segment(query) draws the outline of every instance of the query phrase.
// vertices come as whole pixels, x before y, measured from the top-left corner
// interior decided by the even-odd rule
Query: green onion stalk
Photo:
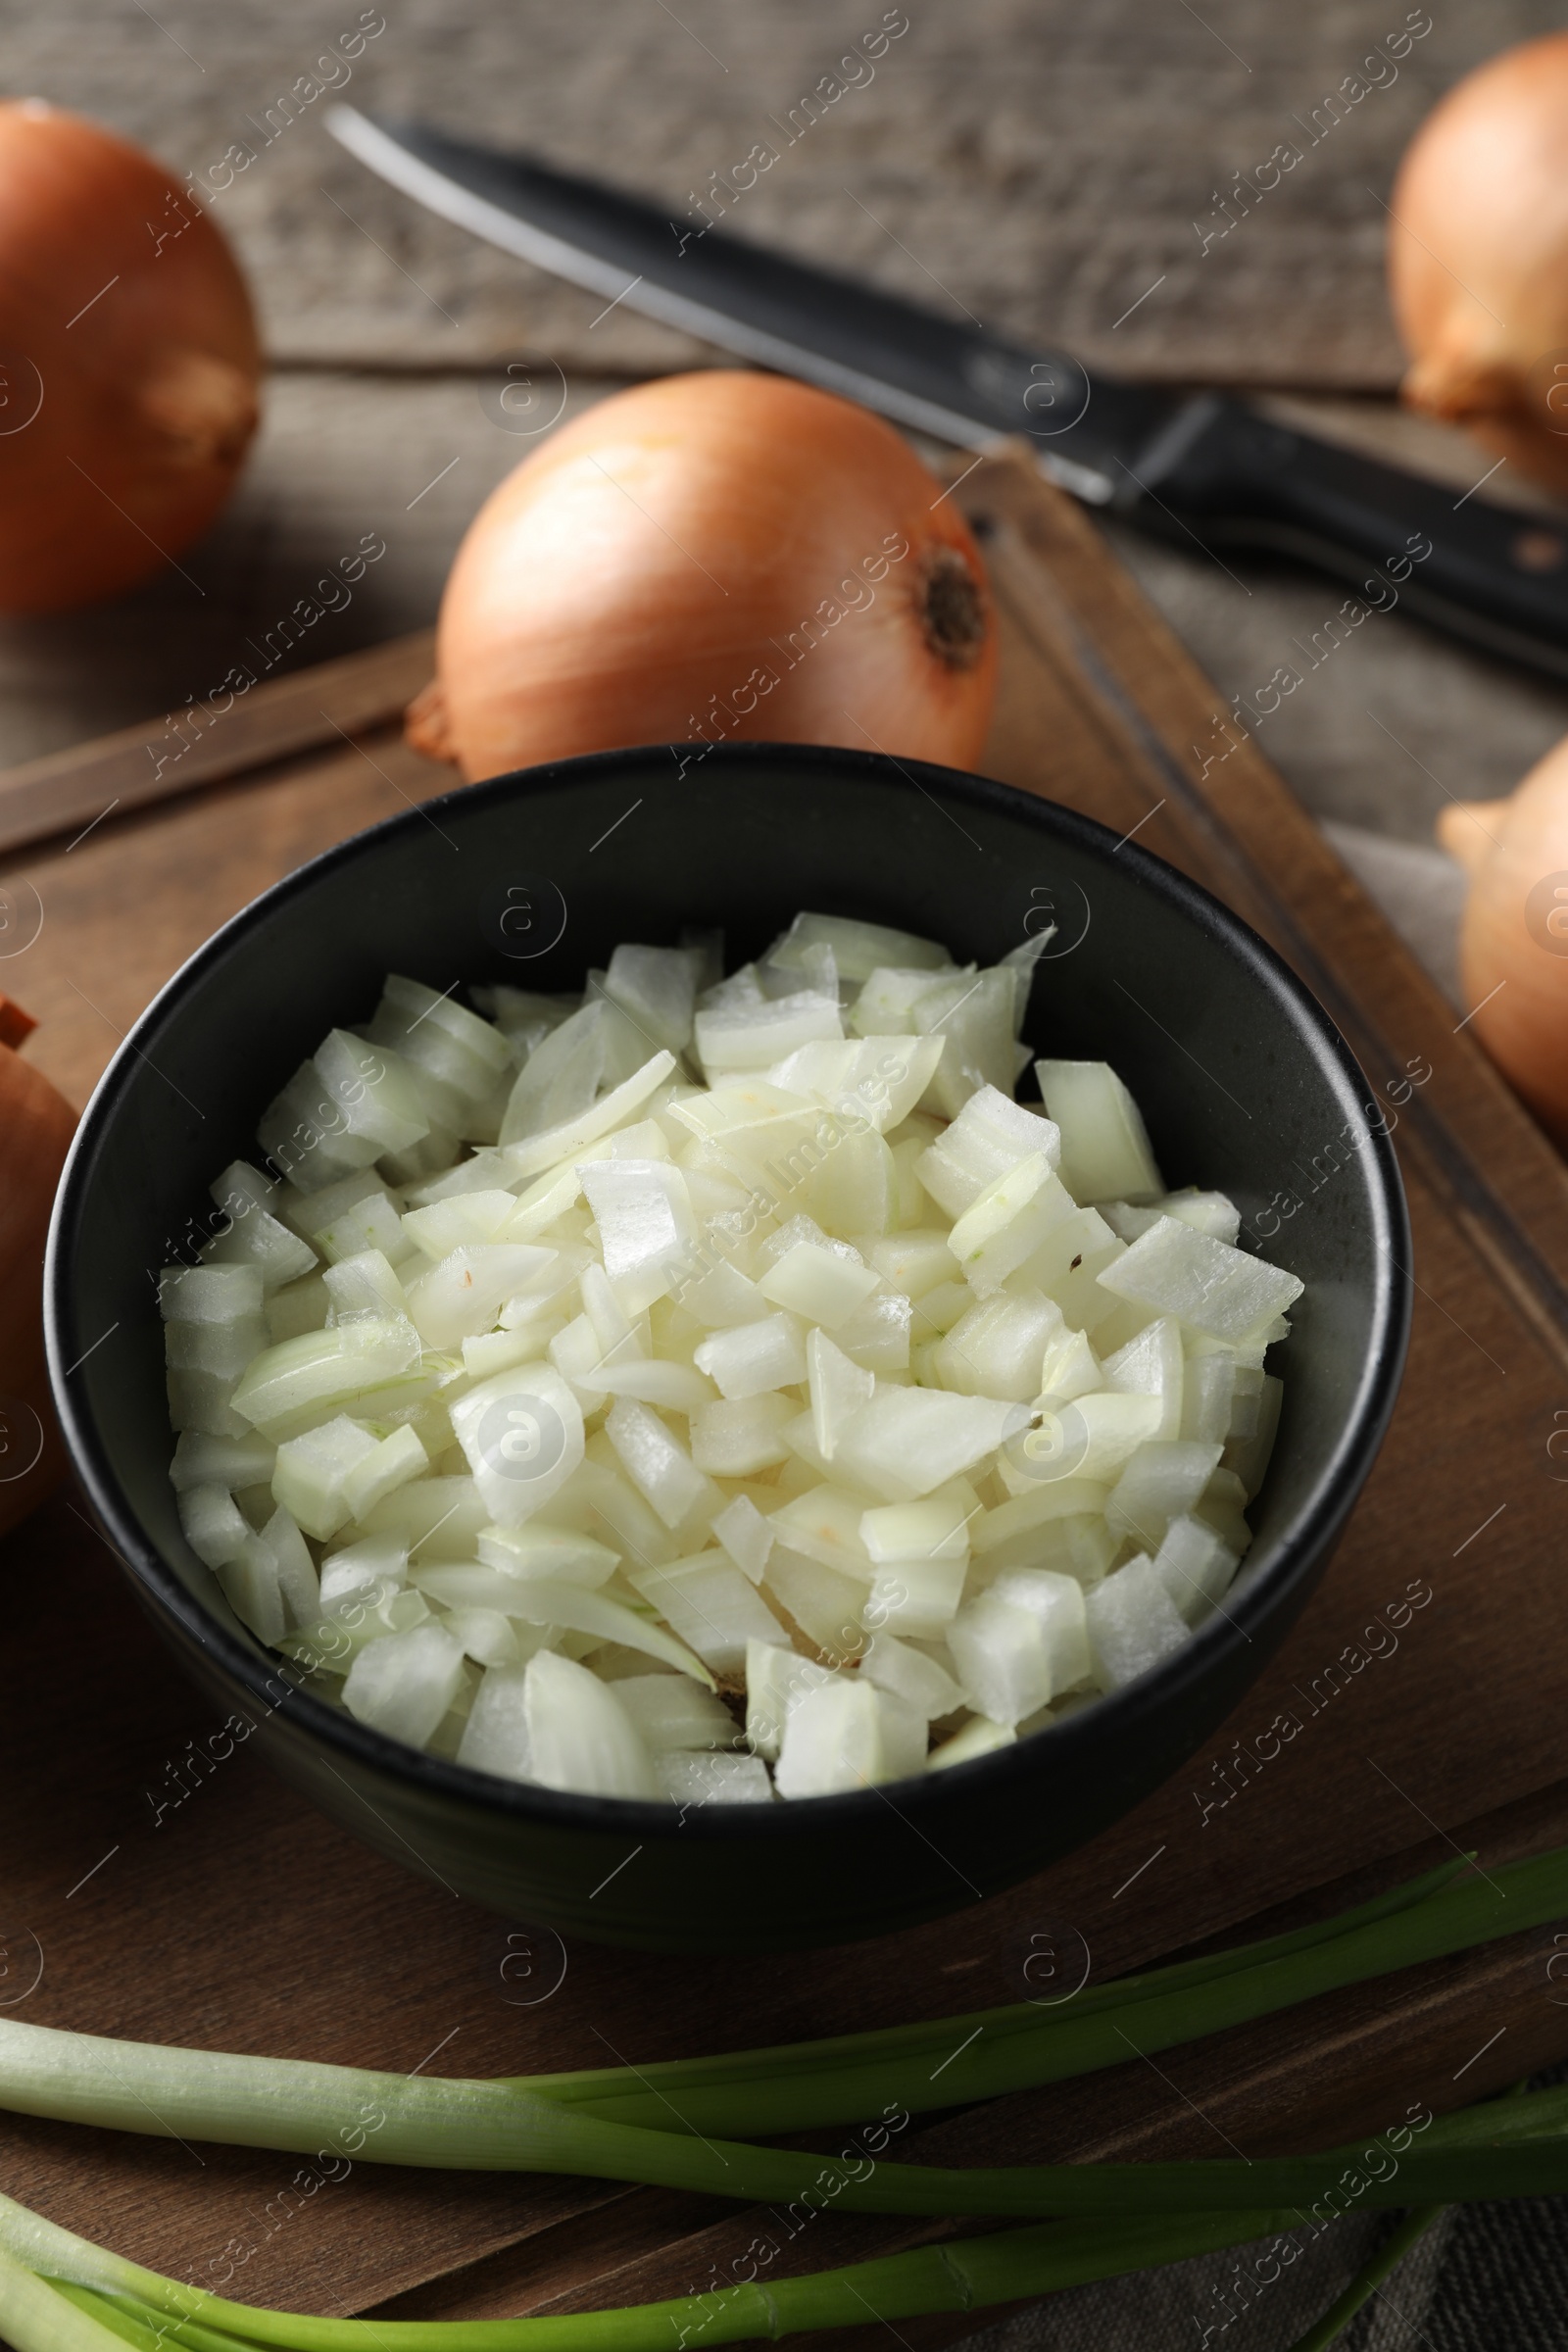
[[[1111,2194],[1148,2198],[1147,2211],[1190,2205],[1187,2167],[1033,2167],[977,2171],[882,2162],[888,2126],[862,2127],[863,2145],[829,2158],[756,2146],[720,2133],[787,2132],[873,2114],[904,2115],[1076,2076],[1218,2031],[1348,1984],[1552,1919],[1568,1909],[1568,1854],[1559,1852],[1459,1884],[1441,1872],[1319,1927],[1108,1984],[1055,2009],[1016,2006],[832,2041],[632,2070],[492,2080],[431,2078],[118,2041],[12,2021],[0,2022],[0,2106],[48,2117],[153,2133],[438,2168],[572,2173],[766,2202],[827,2192],[842,2210],[999,2216],[1092,2210]],[[1556,2186],[1555,2120],[1532,2101],[1539,2122],[1507,2135],[1543,2144],[1496,2154],[1500,2177]],[[1444,2140],[1428,2137],[1420,2157],[1422,2198],[1447,2196]],[[1328,2159],[1295,2159],[1281,2202],[1311,2192]],[[1248,2192],[1241,2202],[1272,2204],[1275,2194]]]
[[[248,2352],[263,2345],[283,2352],[664,2352],[998,2305],[1162,2265],[1299,2228],[1295,2211],[1245,2210],[1146,2222],[1050,2225],[925,2247],[822,2273],[752,2282],[612,2310],[476,2322],[408,2322],[313,2317],[238,2304],[141,2268],[0,2198],[0,2332],[21,2352],[163,2352],[173,2343],[195,2352]]]
[[[989,2217],[1188,2212],[1318,2201],[1353,2167],[1357,2202],[1381,2205],[1466,2195],[1484,2162],[1490,2196],[1538,2195],[1568,2189],[1568,2090],[1546,2091],[1506,2111],[1489,2107],[1426,2124],[1419,2148],[1401,2126],[1399,2153],[1379,2139],[1364,2166],[1362,2141],[1313,2156],[1192,2163],[1076,2164],[984,2168],[888,2163],[858,2145],[837,2157],[608,2123],[503,2082],[438,2081],[297,2062],[153,2049],[12,2024],[0,2029],[7,2103],[29,2112],[247,2145],[451,2169],[569,2174],[723,2195],[751,2203],[791,2202],[860,2213]],[[30,2082],[15,2054],[19,2034],[34,2064]]]

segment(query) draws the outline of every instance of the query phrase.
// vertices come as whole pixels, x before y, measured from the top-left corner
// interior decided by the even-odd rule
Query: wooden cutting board
[[[1562,1555],[1568,1417],[1568,1172],[1077,509],[1005,458],[973,470],[958,493],[985,539],[1006,640],[990,772],[1092,813],[1195,874],[1274,941],[1341,1023],[1396,1126],[1415,1230],[1416,1317],[1409,1368],[1391,1435],[1335,1563],[1292,1639],[1207,1750],[1104,1838],[1013,1892],[899,1938],[771,1961],[652,1958],[574,1945],[485,1915],[356,1846],[239,1750],[214,1758],[213,1724],[140,1620],[119,1568],[73,1494],[51,1501],[4,1546],[8,1700],[0,1725],[7,1808],[0,1834],[1,2006],[38,2022],[215,2046],[466,2074],[633,2061],[851,2029],[1022,1997],[1038,1937],[1088,1950],[1095,1980],[1264,1916],[1312,1916],[1467,1845],[1488,1865],[1568,1838],[1568,1591]],[[0,981],[43,1022],[27,1051],[78,1103],[154,990],[219,922],[304,858],[453,781],[401,743],[397,710],[428,671],[429,642],[417,638],[258,689],[172,762],[168,720],[0,777],[0,881],[16,941]],[[232,2266],[231,2293],[303,2307],[434,2316],[621,2302],[705,2284],[758,2234],[773,2235],[775,2274],[920,2242],[941,2226],[822,2218],[800,2249],[765,2216],[603,2185],[370,2172],[290,2194],[287,2160],[0,2119],[0,2186],[55,2217],[182,2277]],[[1545,1930],[1168,2057],[910,2132],[916,2159],[1304,2147],[1389,2121],[1414,2099],[1452,2106],[1568,2052]],[[953,2319],[900,2328],[905,2342],[943,2342],[966,2330]]]

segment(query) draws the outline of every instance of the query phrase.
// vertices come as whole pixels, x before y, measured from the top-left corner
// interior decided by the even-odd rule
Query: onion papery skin
[[[75,1114],[44,1075],[8,1047],[0,1045],[0,1536],[29,1513],[59,1482],[65,1467],[64,1450],[50,1398],[42,1332],[42,1275],[45,1240],[59,1174],[75,1126]],[[41,1427],[43,1451],[33,1461]]]
[[[982,561],[962,514],[901,436],[867,410],[785,378],[737,370],[715,370],[655,381],[614,396],[567,423],[501,484],[474,520],[455,562],[440,612],[437,684],[411,709],[409,734],[418,749],[455,760],[468,780],[580,753],[656,742],[768,740],[840,744],[966,767],[979,760],[995,694],[998,633]]]
[[[249,294],[227,243],[196,199],[156,160],[92,122],[33,99],[0,103],[0,611],[29,614],[71,609],[122,592],[162,569],[208,527],[228,496],[256,425],[261,356]]]
[[[1529,40],[1488,61],[1450,90],[1424,122],[1403,160],[1391,200],[1387,269],[1395,318],[1411,363],[1400,389],[1407,405],[1469,427],[1485,446],[1568,495],[1568,32]]]
[[[1508,800],[1446,810],[1439,837],[1472,873],[1461,928],[1460,972],[1466,1004],[1477,1007],[1470,1028],[1557,1146],[1568,1151],[1568,741],[1566,737],[1540,761]]]

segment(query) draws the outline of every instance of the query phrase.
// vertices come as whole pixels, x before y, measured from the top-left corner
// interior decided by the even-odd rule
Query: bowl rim
[[[374,1731],[289,1680],[273,1654],[230,1632],[186,1586],[147,1533],[115,1473],[82,1393],[71,1386],[79,1351],[71,1267],[92,1179],[128,1084],[167,1015],[217,971],[251,930],[338,869],[447,811],[528,798],[655,762],[684,771],[681,745],[645,745],[588,754],[457,786],[346,838],[280,878],[220,925],[168,979],[126,1034],[85,1105],[61,1177],[47,1240],[43,1283],[44,1332],[51,1386],[68,1451],[96,1516],[145,1601],[228,1675],[264,1719],[285,1718],[296,1735],[370,1777],[401,1779],[430,1802],[476,1809],[496,1823],[579,1833],[616,1831],[647,1839],[673,1829],[727,1842],[742,1831],[773,1840],[871,1823],[887,1808],[907,1820],[956,1796],[1005,1798],[1048,1734],[1064,1764],[1107,1731],[1135,1739],[1144,1720],[1191,1689],[1313,1574],[1357,1497],[1390,1422],[1403,1371],[1412,1314],[1408,1208],[1389,1129],[1367,1126],[1368,1149],[1356,1151],[1378,1246],[1370,1345],[1349,1420],[1265,1571],[1253,1577],[1231,1609],[1214,1612],[1169,1659],[1057,1724],[937,1774],[766,1806],[601,1797],[502,1779],[427,1753]],[[1023,818],[1100,862],[1111,856],[1187,920],[1220,939],[1250,978],[1289,1010],[1352,1094],[1371,1088],[1337,1025],[1274,949],[1212,894],[1169,862],[1077,810],[995,779],[926,762],[833,746],[749,741],[710,747],[702,764],[737,773],[787,766],[885,781],[896,774],[974,808]]]

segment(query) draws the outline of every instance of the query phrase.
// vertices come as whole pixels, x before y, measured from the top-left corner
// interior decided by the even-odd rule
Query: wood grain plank
[[[213,696],[207,704],[115,733],[91,745],[46,756],[0,774],[0,854],[103,821],[114,808],[127,811],[173,798],[220,779],[226,781],[318,744],[388,723],[433,672],[434,632],[421,631],[378,648],[316,665],[298,674]]]

